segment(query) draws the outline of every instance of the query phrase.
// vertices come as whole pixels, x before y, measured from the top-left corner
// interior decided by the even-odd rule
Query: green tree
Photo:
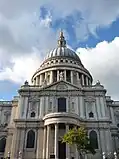
[[[63,142],[67,143],[67,144],[76,146],[79,153],[79,155],[82,159],[82,154],[84,153],[88,153],[95,154],[96,152],[94,148],[92,147],[90,143],[91,143],[89,138],[87,134],[87,132],[84,127],[79,127],[81,128],[75,128],[71,129],[63,136],[62,141]]]

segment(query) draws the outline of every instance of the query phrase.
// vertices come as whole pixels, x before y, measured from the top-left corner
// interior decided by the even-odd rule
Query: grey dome
[[[80,61],[80,59],[78,55],[72,50],[66,47],[59,47],[57,48],[56,48],[50,51],[51,52],[47,55],[46,59],[56,57],[65,57],[70,58],[77,61]]]
[[[50,58],[61,57],[66,57],[71,59],[74,60],[81,62],[79,56],[72,50],[66,47],[66,41],[63,35],[63,32],[60,32],[60,36],[58,42],[58,47],[52,50],[47,54],[46,59],[46,60]]]

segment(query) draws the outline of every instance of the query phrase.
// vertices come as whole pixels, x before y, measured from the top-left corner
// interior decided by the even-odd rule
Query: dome
[[[57,57],[61,57],[59,58],[64,57],[65,57],[73,59],[77,61],[80,61],[80,59],[78,55],[72,50],[66,47],[60,47],[56,48],[50,51],[51,52],[47,55],[46,59]]]
[[[80,59],[78,55],[72,50],[68,48],[67,49],[66,42],[66,41],[63,35],[63,32],[60,32],[60,36],[58,42],[58,47],[52,50],[47,54],[46,59],[46,60],[50,58],[61,57],[59,58],[64,57],[68,58],[78,61],[80,61]]]

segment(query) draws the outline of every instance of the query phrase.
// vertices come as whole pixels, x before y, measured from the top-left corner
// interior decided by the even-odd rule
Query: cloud
[[[84,65],[91,73],[93,77],[94,81],[94,83],[98,80],[100,80],[101,84],[103,84],[107,90],[108,94],[113,96],[112,97],[115,99],[119,99],[119,83],[118,85],[119,75],[119,54],[118,52],[119,48],[119,37],[116,37],[113,41],[109,43],[106,41],[104,41],[100,43],[99,42],[95,48],[79,48],[77,49],[77,53],[78,53]]]
[[[12,57],[11,59],[12,67],[6,66],[0,71],[0,80],[8,80],[14,82],[14,83],[23,84],[23,81],[24,83],[26,79],[27,80],[30,82],[31,78],[33,74],[36,70],[37,69],[38,69],[41,63],[41,60],[39,56],[39,51],[33,48],[34,53],[33,51],[29,56],[27,54],[22,56],[16,57]]]
[[[18,26],[19,27],[19,31],[22,30],[24,34],[24,31],[22,27],[22,22],[24,23],[25,21],[28,22],[28,17],[25,16],[27,15],[31,15],[34,13],[40,14],[39,9],[43,6],[47,9],[52,16],[52,20],[55,21],[58,19],[64,19],[63,23],[66,23],[65,19],[66,21],[67,16],[71,16],[74,20],[75,25],[73,28],[75,31],[75,33],[78,41],[80,38],[81,40],[87,38],[90,33],[96,35],[96,32],[97,28],[103,27],[107,27],[113,23],[119,16],[119,1],[117,0],[90,0],[70,0],[69,4],[69,0],[65,0],[61,2],[60,1],[50,0],[22,0],[18,1],[14,0],[11,0],[9,4],[9,0],[0,0],[0,14],[11,21],[14,20],[14,24]],[[78,14],[77,19],[76,16],[76,11]],[[31,18],[35,18],[30,16],[31,20],[34,20]],[[25,25],[28,27],[29,23]],[[20,29],[19,24],[21,24],[21,28]]]

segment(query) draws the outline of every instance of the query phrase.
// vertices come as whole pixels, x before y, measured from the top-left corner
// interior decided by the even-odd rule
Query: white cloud
[[[0,80],[9,80],[16,83],[23,84],[24,81],[25,83],[25,80],[29,80],[27,81],[31,82],[31,78],[33,74],[36,70],[37,69],[38,69],[41,63],[41,59],[39,57],[39,51],[35,49],[33,49],[34,52],[32,54],[28,55],[24,55],[17,57],[13,57],[11,58],[11,62],[13,65],[11,68],[7,66],[2,70],[1,69],[0,76]]]
[[[79,48],[78,47],[77,52],[79,52],[79,55],[84,65],[91,73],[94,79],[94,83],[98,80],[107,88],[108,94],[113,96],[114,99],[119,99],[119,86],[118,82],[119,78],[119,37],[116,37],[113,41],[109,43],[105,41],[98,43],[96,47],[91,49],[87,48]]]

